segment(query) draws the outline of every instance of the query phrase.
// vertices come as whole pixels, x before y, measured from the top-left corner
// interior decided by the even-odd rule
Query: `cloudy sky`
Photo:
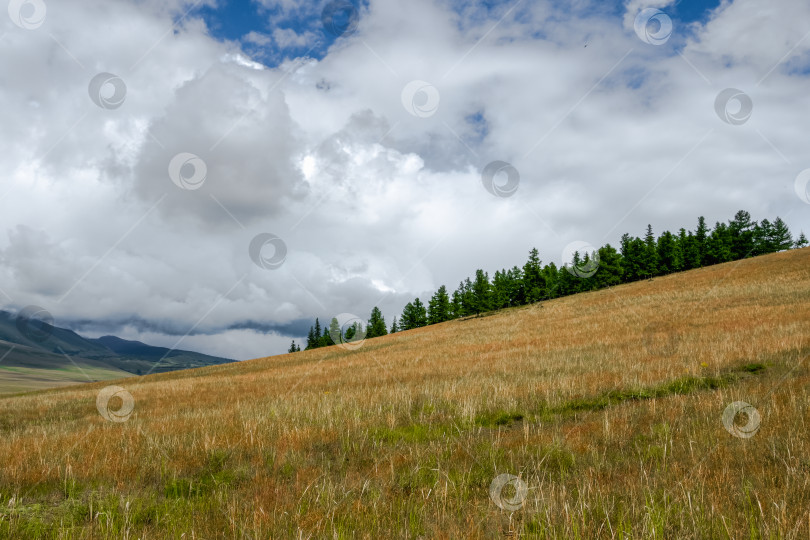
[[[51,312],[56,323],[92,337],[105,334],[243,359],[285,352],[291,338],[302,338],[314,318],[352,312],[365,318],[376,304],[389,322],[417,294],[424,299],[442,283],[453,289],[477,268],[490,271],[523,263],[534,245],[545,262],[561,263],[563,250],[571,241],[616,245],[623,231],[642,236],[647,223],[660,230],[692,229],[699,214],[713,224],[744,207],[758,220],[781,216],[794,231],[810,232],[810,210],[802,171],[810,167],[807,127],[810,109],[810,4],[805,0],[715,0],[541,1],[370,0],[363,3],[280,0],[59,0],[12,0],[0,26],[0,97],[3,109],[0,160],[0,305],[10,311],[35,303]],[[512,165],[500,170],[487,190],[481,173],[493,160]]]

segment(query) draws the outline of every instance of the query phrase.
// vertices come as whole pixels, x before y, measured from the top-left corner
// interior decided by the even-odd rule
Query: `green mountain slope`
[[[113,336],[106,336],[96,339],[85,338],[70,330],[53,326],[41,327],[43,334],[21,331],[15,314],[0,310],[0,393],[12,393],[79,383],[113,379],[149,373],[158,373],[228,363],[234,360],[187,351],[155,347],[140,342],[124,340]]]

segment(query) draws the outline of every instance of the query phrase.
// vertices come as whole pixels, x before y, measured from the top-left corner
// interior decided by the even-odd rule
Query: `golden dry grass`
[[[810,248],[735,262],[370,340],[353,352],[334,347],[240,363],[118,381],[134,396],[135,410],[125,423],[108,422],[96,411],[96,395],[108,382],[0,399],[0,533],[8,537],[91,538],[491,538],[501,536],[579,538],[670,538],[745,537],[808,538],[810,532],[810,436],[808,432],[810,327]],[[762,416],[761,428],[752,438],[736,438],[723,428],[721,416],[728,403],[741,400],[753,404]],[[502,472],[520,476],[529,492],[515,512],[500,509],[489,497],[490,482]]]

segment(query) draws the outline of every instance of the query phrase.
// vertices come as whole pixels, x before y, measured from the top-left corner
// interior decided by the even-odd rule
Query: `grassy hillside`
[[[375,339],[352,351],[332,347],[240,363],[119,381],[132,396],[133,412],[124,422],[107,421],[97,410],[97,397],[107,382],[0,399],[0,534],[7,537],[86,538],[491,538],[507,536],[573,538],[670,538],[745,537],[806,538],[810,532],[810,370],[810,248],[696,270]],[[734,401],[749,402],[748,420],[762,419],[758,431],[746,432],[745,414],[724,429],[723,411]],[[493,481],[503,473],[521,477],[499,491]],[[109,402],[112,411],[128,403],[120,394]]]

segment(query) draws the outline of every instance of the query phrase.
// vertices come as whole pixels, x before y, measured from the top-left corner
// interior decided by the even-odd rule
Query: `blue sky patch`
[[[343,28],[350,31],[360,23],[364,5],[362,0],[336,0],[313,2],[301,2],[290,8],[283,8],[280,3],[267,2],[263,4],[256,0],[228,0],[219,2],[216,7],[202,6],[191,13],[202,18],[214,38],[241,42],[244,51],[255,60],[272,67],[292,58],[307,56],[318,59],[323,58],[332,44],[340,38]],[[462,16],[461,26],[479,23],[488,18],[500,18],[515,4],[514,0],[480,0],[476,2],[450,0],[447,4]],[[706,22],[712,10],[720,5],[720,0],[682,0],[664,9],[677,27],[694,22]],[[595,16],[623,18],[625,0],[610,0],[596,4],[582,12]],[[579,16],[572,11],[570,1],[554,0],[554,4],[565,14]],[[518,19],[525,18],[526,12],[518,7],[512,15]],[[540,28],[537,37],[544,35]]]

